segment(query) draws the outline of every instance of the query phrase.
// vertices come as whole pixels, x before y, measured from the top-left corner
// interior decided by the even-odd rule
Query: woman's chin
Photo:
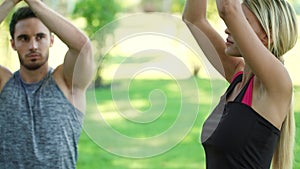
[[[228,56],[241,57],[241,53],[237,50],[232,50],[232,48],[226,48],[225,50],[225,54]]]

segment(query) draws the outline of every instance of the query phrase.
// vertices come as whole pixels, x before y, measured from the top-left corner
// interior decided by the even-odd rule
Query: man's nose
[[[38,43],[34,37],[30,42],[30,50],[36,50],[38,47]]]

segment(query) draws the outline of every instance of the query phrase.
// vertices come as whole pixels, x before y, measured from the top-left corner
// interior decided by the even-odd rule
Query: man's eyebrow
[[[17,38],[18,39],[26,37],[28,37],[28,35],[24,34],[20,34],[22,35],[18,35]]]
[[[26,34],[21,34],[17,36],[18,40],[20,38],[28,37],[28,35]],[[42,36],[46,35],[46,33],[41,32],[39,33],[38,33],[34,36]]]
[[[46,35],[46,33],[41,32],[36,34],[37,36]]]

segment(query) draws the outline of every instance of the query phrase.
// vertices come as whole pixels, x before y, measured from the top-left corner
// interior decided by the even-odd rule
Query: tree
[[[101,31],[101,34],[94,34],[98,31],[103,27],[114,20],[116,16],[116,15],[120,10],[121,8],[118,3],[117,0],[80,0],[76,3],[75,8],[73,14],[77,17],[83,17],[86,21],[86,25],[85,30],[90,37],[97,35],[96,39],[97,39],[93,45],[96,45],[100,47],[96,50],[98,50],[96,53],[101,56],[95,56],[96,60],[96,62],[100,63],[101,59],[103,59],[101,50],[101,46],[104,46],[106,37],[111,34],[112,34],[115,28],[116,27],[110,27],[110,29],[105,29],[105,33]],[[100,87],[103,85],[102,82],[101,72],[102,70],[102,66],[99,66],[97,72],[97,76],[95,80],[95,87]]]
[[[104,0],[79,0],[75,6],[75,9],[73,13],[74,13],[76,17],[84,17],[87,23],[85,30],[89,35],[90,36],[91,36],[100,29],[107,24],[111,22],[115,19],[116,15],[120,9],[120,7],[117,2],[116,0],[108,0],[110,1]]]

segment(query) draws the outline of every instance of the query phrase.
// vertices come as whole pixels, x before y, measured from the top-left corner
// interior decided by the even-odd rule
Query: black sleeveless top
[[[204,148],[206,157],[206,169],[269,169],[273,155],[275,147],[279,138],[280,131],[248,105],[241,103],[243,97],[250,82],[248,82],[233,102],[226,102],[226,97],[231,94],[236,85],[242,80],[242,74],[235,78],[228,88],[226,92],[221,98],[220,102],[205,122],[203,126],[201,137],[202,144]]]

